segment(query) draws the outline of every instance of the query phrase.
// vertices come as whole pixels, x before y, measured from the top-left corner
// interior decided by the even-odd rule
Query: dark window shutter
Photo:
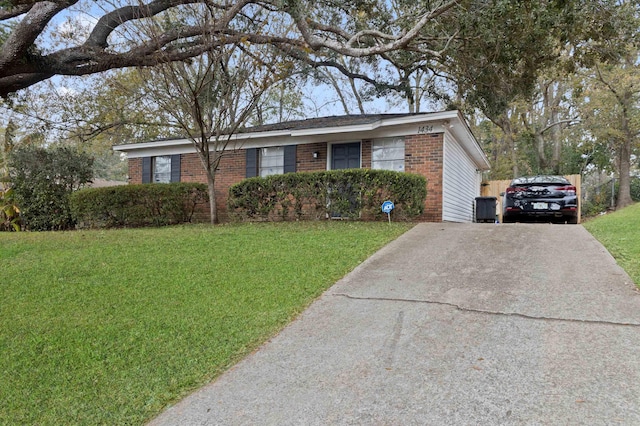
[[[171,155],[171,182],[180,182],[181,172],[181,154]]]
[[[284,147],[284,173],[296,172],[296,145],[289,145]]]
[[[152,158],[150,157],[143,157],[142,160],[142,183],[151,183],[151,178],[152,170],[151,172]]]
[[[258,148],[251,148],[246,150],[246,178],[252,177],[256,177],[258,174]]]

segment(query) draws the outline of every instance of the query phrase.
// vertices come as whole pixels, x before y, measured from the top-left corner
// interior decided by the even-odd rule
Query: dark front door
[[[354,142],[356,143],[336,144],[332,145],[332,154],[331,169],[334,170],[339,169],[360,168],[360,142]]]
[[[341,182],[337,182],[333,184],[335,185],[328,188],[328,204],[332,210],[330,214],[331,218],[341,218],[354,217],[357,215],[360,196],[349,183]],[[355,143],[337,144],[332,145],[331,152],[331,170],[361,168],[360,153],[360,142]]]

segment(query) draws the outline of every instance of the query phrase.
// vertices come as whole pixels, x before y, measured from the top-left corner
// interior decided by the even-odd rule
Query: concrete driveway
[[[373,256],[330,289],[299,318],[268,343],[211,384],[193,394],[155,419],[153,425],[608,425],[640,425],[640,295],[630,279],[605,250],[582,226],[531,224],[420,224]]]

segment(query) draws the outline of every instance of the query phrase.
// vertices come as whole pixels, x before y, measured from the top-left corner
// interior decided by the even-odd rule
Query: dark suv
[[[561,176],[538,175],[514,179],[504,193],[503,210],[503,223],[530,220],[540,220],[571,223],[578,223],[578,210],[576,188],[565,178]]]

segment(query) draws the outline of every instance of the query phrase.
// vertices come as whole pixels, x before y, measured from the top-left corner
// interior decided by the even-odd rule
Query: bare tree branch
[[[359,43],[371,33],[371,30],[363,30],[353,35],[346,43],[315,35],[312,29],[324,28],[321,24],[309,20],[307,16],[301,13],[298,9],[294,8],[288,11],[293,18],[302,36],[312,49],[317,49],[326,48],[341,54],[356,57],[370,56],[404,48],[412,41],[429,22],[453,8],[459,5],[459,0],[443,1],[439,6],[423,14],[413,27],[399,36],[387,34],[382,37],[380,33],[376,34],[386,40],[393,40],[390,43],[382,44],[375,42],[373,46],[367,47],[354,47],[357,41]]]
[[[13,18],[21,15],[28,12],[31,8],[33,4],[21,4],[19,5],[12,5],[14,6],[9,8],[3,7],[0,11],[0,20],[5,20]]]
[[[56,14],[70,5],[75,1],[57,3],[53,2],[39,2],[31,6],[25,17],[22,20],[13,30],[3,45],[0,54],[0,70],[3,70],[11,65],[11,64],[21,60],[27,54],[29,49],[34,43],[37,37],[42,33],[49,22]]]
[[[322,24],[314,20],[315,14],[323,8],[332,8],[346,19],[352,19],[341,7],[328,3],[310,3],[306,0],[290,0],[284,4],[276,0],[156,0],[142,1],[137,5],[115,6],[111,3],[97,1],[107,11],[98,21],[86,40],[78,45],[50,52],[41,47],[39,39],[52,19],[81,0],[51,1],[18,1],[13,1],[11,7],[0,10],[0,21],[24,15],[11,31],[0,52],[0,93],[1,97],[57,75],[84,75],[117,68],[152,65],[181,60],[199,55],[211,48],[236,45],[239,41],[260,44],[287,44],[311,57],[323,58],[328,51],[355,57],[365,57],[403,48],[418,49],[411,42],[429,22],[459,5],[460,0],[442,0],[430,9],[426,7],[412,25],[388,34],[377,28],[363,29],[351,34],[339,25]],[[136,32],[136,28],[170,10],[195,4],[206,6],[214,16],[204,24],[198,25],[176,21],[149,37]],[[273,17],[295,24],[281,27],[272,24]],[[134,36],[125,45],[120,37],[125,31]],[[243,23],[250,22],[252,28],[241,33],[236,28],[248,28]],[[429,49],[425,44],[419,49]]]

